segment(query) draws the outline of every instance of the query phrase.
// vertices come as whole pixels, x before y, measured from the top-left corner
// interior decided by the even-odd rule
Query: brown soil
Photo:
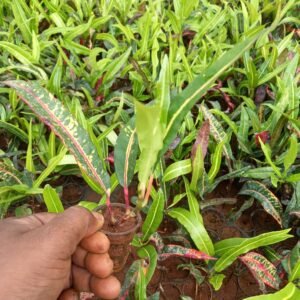
[[[122,209],[118,207],[113,207],[112,210],[114,220],[116,221],[112,222],[111,214],[107,208],[103,213],[103,214],[105,221],[102,230],[108,232],[114,233],[118,233],[127,231],[131,229],[137,225],[137,221],[136,217],[132,217],[130,216],[126,217],[125,214],[124,209]]]

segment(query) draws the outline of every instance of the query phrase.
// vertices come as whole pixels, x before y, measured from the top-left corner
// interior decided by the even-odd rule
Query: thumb
[[[91,235],[97,231],[100,230],[104,223],[104,219],[102,215],[98,213],[92,213],[86,209],[78,206],[75,206],[68,209],[51,220],[42,227],[38,229],[43,230],[43,234],[47,241],[46,243],[48,247],[52,247],[64,254],[68,257],[73,254],[77,246],[81,241],[82,239]]]

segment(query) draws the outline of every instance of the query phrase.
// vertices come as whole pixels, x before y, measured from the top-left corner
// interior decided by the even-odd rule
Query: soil
[[[105,221],[102,230],[106,232],[116,233],[125,232],[129,230],[130,230],[137,225],[137,221],[136,217],[132,217],[130,216],[126,217],[124,214],[124,209],[117,207],[113,207],[112,212],[113,210],[113,217],[116,221],[112,222],[111,215],[108,209],[106,209],[103,213],[103,214]]]
[[[191,274],[189,270],[180,268],[179,265],[193,263],[196,268],[201,271],[203,276],[206,274],[201,270],[201,263],[193,260],[176,257],[171,257],[163,261],[159,261],[153,277],[147,289],[147,294],[151,295],[157,291],[160,291],[160,299],[164,300],[168,299],[179,300],[181,296],[188,296],[192,299],[197,300],[239,300],[248,297],[261,294],[259,287],[252,275],[238,260],[223,272],[226,276],[223,285],[219,291],[214,291],[205,279],[201,285],[197,284],[195,279]],[[216,241],[226,238],[235,237],[251,237],[266,232],[280,229],[277,223],[257,204],[246,210],[242,214],[236,221],[230,221],[229,215],[244,203],[245,199],[237,196],[238,187],[226,183],[219,186],[219,188],[206,199],[219,198],[237,197],[237,203],[233,205],[229,205],[225,204],[217,206],[211,206],[202,210],[204,223],[212,239]],[[127,271],[131,264],[137,257],[133,248],[130,247],[125,240],[120,240],[118,236],[118,245],[112,246],[111,251],[116,253],[110,255],[124,258],[127,256],[123,251],[129,253],[125,267],[119,272],[114,273],[122,283],[124,279]],[[124,221],[124,212],[118,208],[114,211],[114,216],[117,220],[117,226],[110,223],[111,218],[108,211],[104,211],[104,216],[107,216],[109,221],[105,223],[104,230],[115,232],[125,231],[136,224],[135,218],[129,218]],[[184,241],[184,234],[179,230],[180,226],[172,219],[165,217],[158,231],[162,237],[166,242],[179,243],[172,240],[171,236],[181,236]],[[75,191],[68,187],[63,191],[65,200],[84,194],[84,200],[95,201],[99,201],[99,196],[85,186],[81,193],[77,192],[79,184],[74,184]],[[273,248],[280,253],[287,249],[291,249],[297,241],[296,239],[290,239],[282,243],[276,244]],[[123,193],[121,189],[115,192],[112,201],[115,202],[123,202]],[[29,205],[34,212],[40,211],[42,207],[35,202]],[[84,293],[81,299],[90,300],[97,300],[90,294]],[[132,295],[130,299],[135,299]],[[132,193],[136,189],[132,189]]]

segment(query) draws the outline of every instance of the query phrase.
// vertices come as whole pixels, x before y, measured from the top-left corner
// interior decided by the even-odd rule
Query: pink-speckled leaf
[[[178,256],[192,259],[205,260],[215,260],[217,259],[213,257],[195,249],[186,248],[182,246],[169,244],[164,247],[163,251],[159,256],[159,260],[163,260],[171,256]]]
[[[192,160],[195,158],[196,153],[199,146],[201,146],[202,154],[203,161],[207,153],[208,144],[209,140],[210,130],[210,124],[208,118],[202,125],[198,132],[195,143],[194,144],[192,148],[191,154]]]
[[[258,282],[260,284],[262,283],[271,287],[275,289],[279,289],[280,279],[277,273],[276,267],[262,255],[255,252],[250,252],[238,258],[249,268],[249,269],[252,274]]]
[[[53,132],[60,138],[65,145],[72,153],[81,169],[97,183],[106,193],[109,197],[110,191],[110,178],[104,167],[95,147],[90,138],[87,132],[77,121],[61,102],[45,89],[36,81],[29,82],[18,80],[13,81],[5,81],[4,84],[7,85],[16,91],[22,101],[26,103],[43,123],[50,127]]]

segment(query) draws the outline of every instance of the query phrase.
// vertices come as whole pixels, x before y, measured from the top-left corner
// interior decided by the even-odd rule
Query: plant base
[[[111,209],[115,220],[112,224],[111,217],[109,210],[105,204],[101,206],[96,208],[95,211],[102,213],[105,221],[103,227],[101,231],[107,235],[110,241],[110,247],[109,254],[114,264],[114,272],[118,272],[122,270],[126,263],[128,256],[130,252],[130,244],[138,228],[140,227],[142,219],[140,214],[138,212],[134,217],[130,216],[134,214],[126,214],[126,205],[118,203],[111,203]],[[129,206],[130,212],[133,212],[133,208]]]

